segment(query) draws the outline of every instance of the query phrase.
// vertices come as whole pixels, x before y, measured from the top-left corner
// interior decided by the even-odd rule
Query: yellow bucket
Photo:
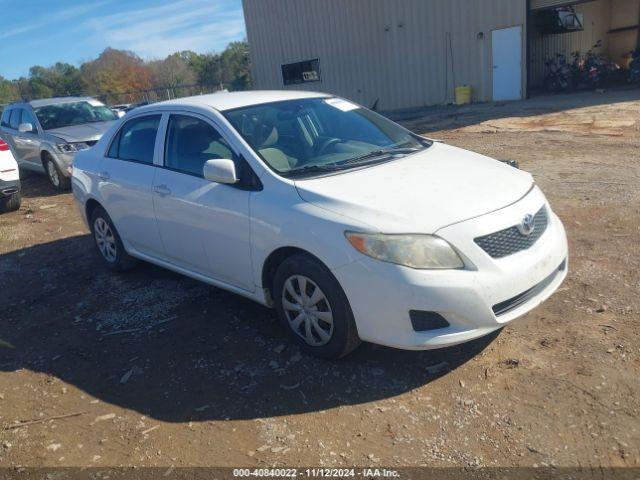
[[[455,87],[455,100],[457,105],[463,105],[471,103],[472,95],[472,87],[467,85],[463,86]]]

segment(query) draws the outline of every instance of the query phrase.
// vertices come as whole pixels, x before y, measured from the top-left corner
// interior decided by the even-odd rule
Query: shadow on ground
[[[55,189],[46,175],[20,169],[21,185],[21,193],[23,198],[26,199],[53,197],[63,194],[67,192],[61,192]]]
[[[127,274],[115,274],[105,270],[94,253],[90,238],[85,234],[35,246],[0,256],[0,277],[7,279],[0,293],[0,304],[3,311],[0,332],[0,372],[28,369],[54,376],[102,400],[163,421],[178,422],[220,419],[247,419],[309,412],[392,397],[429,383],[470,360],[492,342],[496,334],[463,346],[431,352],[406,352],[366,344],[349,357],[338,362],[328,362],[305,356],[286,341],[271,311],[243,298],[146,264]]]

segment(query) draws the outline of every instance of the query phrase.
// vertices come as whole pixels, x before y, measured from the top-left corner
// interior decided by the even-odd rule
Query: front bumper
[[[57,160],[60,170],[64,176],[68,177],[72,177],[72,171],[73,161],[75,157],[75,154],[60,153],[56,153],[55,156]]]
[[[548,205],[549,221],[546,231],[534,245],[528,249],[500,259],[492,258],[473,242],[474,238],[501,230],[516,224],[527,214],[538,211],[546,202],[543,194],[536,188],[522,200],[501,210],[467,221],[444,228],[436,233],[460,251],[469,267],[463,270],[417,270],[382,262],[366,257],[333,271],[350,301],[361,340],[404,349],[433,349],[459,344],[488,334],[530,311],[549,297],[565,279],[568,269],[568,249],[565,231],[561,222]],[[441,329],[417,332],[413,328],[409,314],[411,310],[436,312],[446,319],[450,326]]]
[[[0,180],[0,198],[5,197],[9,197],[13,195],[21,190],[21,185],[20,180]]]

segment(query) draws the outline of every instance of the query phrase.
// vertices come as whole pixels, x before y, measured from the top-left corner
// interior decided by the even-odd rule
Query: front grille
[[[514,226],[491,234],[474,239],[475,243],[493,258],[502,258],[530,248],[543,234],[546,230],[548,225],[548,217],[546,207],[542,207],[534,217],[534,228],[531,234],[527,235],[520,232],[518,226]]]
[[[507,300],[493,306],[492,310],[497,317],[514,310],[543,291],[545,288],[551,284],[558,274],[566,269],[566,258],[555,271],[541,282],[524,292]]]

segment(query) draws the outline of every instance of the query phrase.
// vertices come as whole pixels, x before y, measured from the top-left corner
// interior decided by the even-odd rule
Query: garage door
[[[573,5],[584,2],[585,0],[568,1],[566,0],[531,0],[530,6],[531,10],[536,10],[548,8],[553,7]]]

